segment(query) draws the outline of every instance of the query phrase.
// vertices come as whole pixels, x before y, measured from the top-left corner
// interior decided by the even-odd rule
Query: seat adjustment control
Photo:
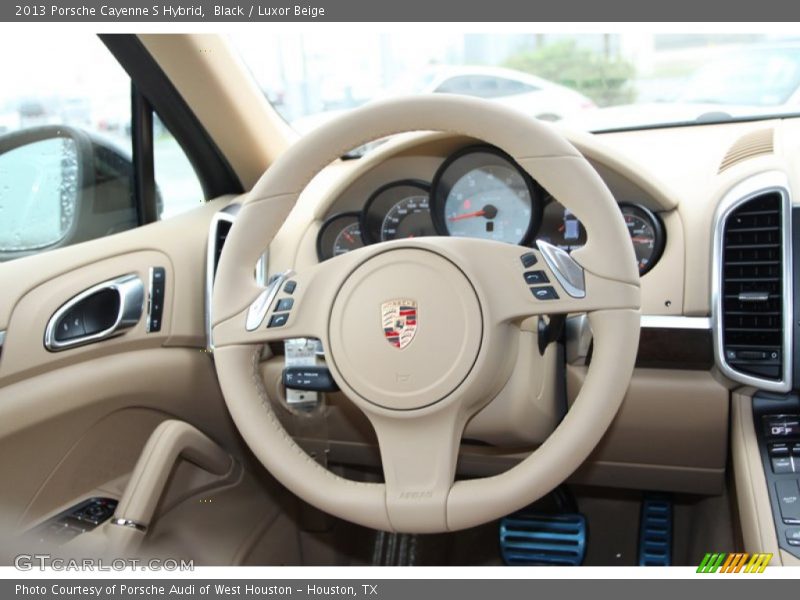
[[[283,382],[286,388],[299,390],[321,392],[329,392],[338,391],[338,387],[332,377],[327,367],[321,366],[298,366],[298,367],[286,367],[283,372]]]

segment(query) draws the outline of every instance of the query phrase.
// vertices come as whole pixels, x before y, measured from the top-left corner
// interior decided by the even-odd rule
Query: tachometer
[[[437,235],[431,218],[429,202],[429,186],[426,182],[411,180],[394,182],[379,188],[368,200],[363,213],[363,230],[365,240],[369,243],[414,237]]]
[[[361,247],[364,245],[361,233],[360,218],[360,213],[356,212],[336,214],[325,221],[317,235],[317,252],[320,262]]]
[[[451,157],[441,166],[434,180],[432,195],[434,222],[441,233],[449,235],[480,238],[516,244],[527,242],[539,223],[542,203],[538,189],[533,181],[508,155],[493,147],[480,146],[465,149]]]

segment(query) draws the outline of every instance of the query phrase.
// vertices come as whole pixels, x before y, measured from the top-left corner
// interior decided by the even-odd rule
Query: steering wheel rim
[[[349,521],[377,529],[416,532],[442,532],[474,526],[508,514],[541,497],[566,479],[588,456],[612,422],[624,396],[634,367],[639,331],[639,278],[628,234],[614,198],[587,160],[552,128],[490,102],[457,96],[433,95],[391,100],[357,109],[303,137],[270,168],[246,198],[222,251],[213,294],[212,315],[216,367],[225,401],[246,442],[269,471],[290,490],[313,505]],[[268,317],[250,332],[245,327],[248,311],[265,292],[255,282],[252,265],[289,215],[303,189],[319,170],[353,147],[392,134],[423,130],[455,133],[482,140],[504,150],[580,220],[587,229],[587,245],[572,255],[584,281],[584,296],[571,296],[556,265],[539,251],[533,251],[560,298],[549,304],[534,298],[524,281],[520,257],[527,248],[462,238],[403,240],[370,246],[296,273],[295,305],[284,328],[267,328]],[[459,439],[467,420],[488,403],[509,377],[517,324],[531,315],[587,311],[595,340],[592,360],[579,396],[559,426],[537,450],[510,470],[492,477],[465,481],[454,481]],[[382,484],[353,482],[324,469],[297,446],[278,421],[257,368],[263,343],[290,337],[317,337],[323,341],[332,374],[343,391],[368,416],[378,435],[386,482]],[[392,355],[379,327],[359,323],[359,315],[373,313],[386,295],[392,298],[407,288],[420,297],[419,341]],[[436,359],[437,338],[454,335],[458,352]],[[400,372],[390,362],[404,363],[416,385],[401,389]],[[435,360],[448,372],[438,375],[432,365]],[[435,318],[423,321],[423,309]],[[457,303],[448,316],[449,299]],[[423,335],[423,326],[436,332]],[[370,367],[360,374],[359,363]]]

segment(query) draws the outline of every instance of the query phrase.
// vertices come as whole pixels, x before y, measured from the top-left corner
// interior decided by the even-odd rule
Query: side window
[[[45,42],[39,37],[8,34],[0,37],[0,53],[19,59],[0,62],[0,76],[4,82],[0,89],[0,260],[7,260],[67,245],[135,227],[138,221],[133,191],[130,120],[130,79],[97,37],[87,35],[52,35]]]
[[[10,260],[135,228],[140,221],[134,186],[131,116],[131,80],[97,36],[62,33],[42,38],[10,34],[0,37],[0,53],[20,59],[0,62],[0,186],[0,261]],[[156,211],[164,219],[193,207],[204,200],[202,189],[189,161],[171,134],[158,120],[154,119],[154,160],[156,175]]]
[[[202,188],[193,167],[179,144],[168,129],[155,114],[153,124],[153,141],[154,162],[157,197],[157,213],[160,219],[170,218],[198,206],[205,200]]]

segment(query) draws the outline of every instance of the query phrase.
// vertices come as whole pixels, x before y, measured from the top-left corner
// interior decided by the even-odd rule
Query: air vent
[[[222,219],[218,219],[216,222],[216,230],[213,234],[213,263],[212,278],[215,276],[222,250],[229,232],[233,224],[232,220]]]
[[[760,155],[772,154],[774,150],[774,130],[771,128],[754,131],[744,135],[732,145],[723,159],[719,168],[719,174],[736,164]]]
[[[715,315],[717,358],[727,376],[738,381],[774,391],[786,391],[790,384],[791,362],[789,336],[792,306],[791,295],[791,281],[787,281],[790,257],[785,246],[790,225],[788,193],[785,187],[774,187],[734,198],[729,195],[723,205],[727,207],[717,222],[715,245]],[[769,176],[777,177],[782,174],[763,174],[750,180],[762,181]]]
[[[231,204],[215,214],[211,221],[207,243],[205,301],[206,306],[205,315],[206,319],[207,347],[211,349],[211,305],[213,284],[224,245],[240,207],[238,204]]]
[[[776,380],[780,380],[783,327],[783,311],[782,284],[783,280],[782,247],[781,196],[776,193],[770,193],[744,203],[731,213],[725,225],[723,258],[723,342],[728,363],[743,372]]]

